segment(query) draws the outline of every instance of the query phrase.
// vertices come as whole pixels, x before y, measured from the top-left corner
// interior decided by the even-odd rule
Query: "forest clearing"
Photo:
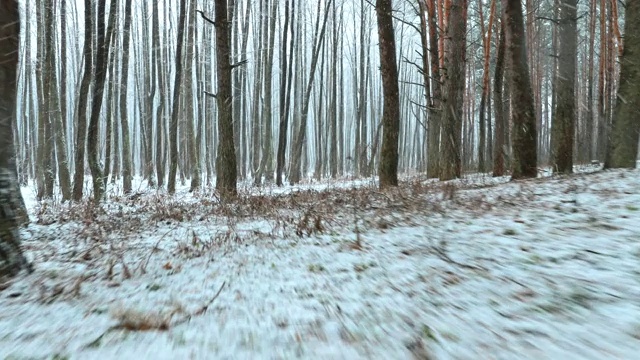
[[[640,173],[636,170],[599,171],[587,167],[577,174],[512,182],[505,178],[474,176],[445,183],[415,178],[402,180],[399,188],[379,191],[373,182],[355,180],[288,187],[239,190],[245,200],[224,206],[204,192],[188,193],[188,187],[178,188],[175,199],[144,189],[129,196],[112,195],[99,212],[83,204],[35,203],[33,187],[22,189],[33,224],[21,230],[24,250],[35,263],[35,272],[19,279],[0,294],[0,358],[143,358],[166,359],[184,358],[345,359],[372,358],[462,359],[479,358],[634,358],[640,345]]]

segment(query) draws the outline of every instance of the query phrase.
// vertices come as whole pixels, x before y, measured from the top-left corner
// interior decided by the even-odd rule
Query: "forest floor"
[[[443,184],[414,177],[403,181],[400,188],[379,192],[372,181],[347,181],[279,188],[244,188],[237,202],[220,205],[213,191],[190,193],[184,187],[174,197],[151,190],[140,190],[128,197],[113,195],[99,210],[86,203],[35,202],[32,187],[23,189],[33,223],[21,231],[27,256],[33,260],[36,271],[0,288],[0,359],[46,358],[65,359],[183,359],[315,359],[513,359],[518,358],[635,359],[640,348],[640,171],[583,171],[578,174],[514,182],[477,175]]]

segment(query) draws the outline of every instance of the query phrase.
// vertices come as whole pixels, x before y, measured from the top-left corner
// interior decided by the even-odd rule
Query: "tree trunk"
[[[512,140],[513,153],[512,164],[512,179],[533,178],[537,177],[537,140],[536,121],[533,96],[527,61],[526,44],[524,33],[524,25],[522,9],[520,0],[502,0],[505,24],[506,53],[508,57],[510,69],[509,74],[511,98],[513,103],[512,108],[513,129]]]
[[[484,56],[482,91],[479,112],[479,125],[478,164],[479,172],[483,173],[487,171],[486,163],[487,145],[487,133],[486,129],[491,127],[490,112],[486,108],[487,103],[490,103],[490,88],[489,84],[490,72],[490,65],[491,43],[493,24],[495,13],[495,4],[496,0],[492,0],[490,8],[490,13],[485,36],[485,29],[482,11],[482,2],[478,3],[481,18],[480,22],[482,33]],[[488,119],[485,118],[488,113]],[[489,143],[491,139],[489,136]]]
[[[607,131],[606,132],[605,95],[605,77],[607,57],[607,38],[606,19],[607,17],[606,4],[605,0],[600,0],[600,42],[599,63],[598,86],[598,110],[597,145],[597,158],[604,163],[606,150],[605,147],[607,143],[606,135]]]
[[[366,140],[367,102],[368,76],[367,78],[368,69],[367,65],[370,57],[367,49],[371,40],[365,36],[370,32],[367,22],[368,16],[364,0],[360,0],[361,16],[361,20],[359,32],[359,46],[358,71],[353,70],[355,79],[354,84],[355,89],[354,93],[357,106],[356,112],[355,139],[354,150],[355,172],[356,176],[366,176],[370,175],[366,171]],[[357,42],[353,47],[357,47]]]
[[[87,132],[87,113],[88,101],[90,93],[90,87],[93,75],[93,57],[92,42],[93,34],[92,30],[93,26],[91,9],[92,5],[92,0],[84,0],[84,21],[85,33],[83,53],[84,55],[84,72],[81,82],[76,111],[77,123],[74,160],[75,164],[73,195],[74,201],[80,201],[83,195],[85,164],[85,156]]]
[[[216,39],[216,58],[218,89],[217,88],[218,124],[219,141],[216,163],[216,188],[223,199],[236,197],[237,192],[236,187],[237,177],[236,156],[234,142],[233,115],[232,90],[232,67],[230,61],[231,57],[230,38],[230,27],[231,21],[228,17],[226,0],[214,0]]]
[[[400,107],[398,77],[398,72],[396,60],[396,45],[393,25],[392,0],[377,0],[376,9],[378,25],[379,49],[381,64],[380,68],[383,85],[384,106],[383,113],[383,137],[379,170],[379,188],[385,188],[398,185],[398,142],[400,126]]]
[[[326,30],[326,26],[329,15],[329,11],[332,0],[329,0],[326,5],[322,27],[319,33],[317,32],[319,23],[319,19],[320,13],[318,13],[318,18],[316,24],[316,31],[314,37],[314,46],[312,55],[310,72],[304,96],[300,125],[293,144],[291,165],[290,172],[290,183],[295,184],[299,182],[301,178],[302,156],[302,148],[306,138],[307,124],[311,94],[320,51],[323,43]],[[318,10],[320,12],[320,2]]]
[[[263,100],[263,73],[267,47],[267,36],[268,20],[264,14],[268,13],[267,8],[266,0],[260,0],[258,15],[259,22],[255,25],[255,55],[256,63],[254,69],[254,87],[250,119],[251,125],[251,147],[249,159],[251,168],[251,173],[255,184],[261,183],[260,163],[261,141],[262,140],[260,132],[261,118],[264,114],[260,109],[260,105]]]
[[[54,128],[54,134],[56,142],[56,154],[58,161],[58,178],[63,201],[71,200],[71,182],[67,149],[66,123],[67,113],[67,96],[66,91],[67,87],[66,70],[67,65],[66,52],[66,0],[61,0],[60,14],[61,28],[61,52],[58,58],[60,63],[60,76],[56,76],[56,81],[50,81],[50,94],[55,96],[56,103],[53,122]],[[49,60],[51,69],[56,69],[55,55],[52,54]],[[54,33],[56,27],[51,25],[50,32]],[[58,89],[55,84],[60,84]]]
[[[286,150],[288,125],[289,123],[289,105],[293,60],[293,52],[287,56],[287,46],[293,50],[294,38],[294,26],[293,22],[295,6],[295,1],[291,1],[291,11],[289,12],[290,0],[285,0],[285,16],[283,28],[282,45],[280,61],[280,69],[281,75],[280,80],[280,117],[279,126],[278,145],[276,157],[276,185],[283,186],[282,175],[284,171],[284,166]],[[291,39],[289,44],[287,45],[287,38],[289,33],[288,24],[290,24]]]
[[[160,41],[160,35],[159,24],[163,21],[158,8],[158,1],[153,1],[152,9],[154,22],[152,28],[152,51],[155,64],[153,67],[153,74],[152,78],[157,82],[154,88],[154,95],[158,97],[156,112],[155,160],[157,179],[157,184],[159,188],[164,186],[166,167],[165,138],[165,133],[166,123],[165,119],[166,85],[165,72],[163,66],[163,56]]]
[[[103,180],[102,169],[99,160],[99,126],[100,116],[107,72],[106,67],[109,55],[108,41],[105,35],[105,19],[98,19],[97,28],[97,46],[95,76],[95,90],[92,103],[90,119],[88,129],[87,147],[88,153],[88,161],[92,176],[94,196],[94,200],[96,203],[101,201],[104,195],[105,185]],[[109,17],[109,23],[107,27],[107,33],[111,32],[115,22],[115,6],[112,5]],[[98,17],[104,16],[106,4],[106,0],[100,0],[98,4]],[[116,2],[112,0],[112,4]]]
[[[169,130],[169,155],[170,163],[168,183],[167,191],[171,194],[175,193],[177,168],[178,166],[178,132],[179,102],[180,99],[183,64],[184,30],[185,26],[187,9],[187,0],[180,0],[180,14],[178,28],[177,47],[175,57],[175,73],[172,106],[172,111]],[[192,119],[187,120],[192,122]]]
[[[278,1],[272,1],[270,10],[268,36],[267,53],[265,62],[264,77],[265,91],[264,89],[265,98],[263,104],[263,131],[264,135],[262,153],[262,158],[260,168],[260,175],[264,174],[265,180],[269,182],[273,180],[273,173],[274,169],[273,162],[273,138],[272,123],[273,119],[272,112],[273,111],[272,102],[273,93],[272,89],[273,67],[275,36],[275,29]]]
[[[36,28],[40,38],[48,40],[37,44],[39,53],[41,51],[43,55],[38,65],[40,70],[39,76],[36,81],[40,101],[37,106],[38,108],[38,127],[37,162],[36,166],[37,172],[37,199],[50,198],[53,196],[54,178],[54,169],[53,165],[54,147],[52,123],[53,116],[49,116],[53,108],[53,104],[52,96],[49,92],[50,83],[49,79],[53,72],[49,59],[53,54],[54,33],[50,31],[53,27],[53,7],[49,8],[52,4],[41,3],[36,5],[36,16],[42,26]]]
[[[506,151],[505,134],[508,129],[508,124],[505,117],[504,105],[503,86],[505,58],[505,45],[504,22],[500,21],[501,24],[499,36],[494,79],[494,93],[495,129],[495,135],[493,176],[503,176],[505,169],[505,162],[504,160]]]
[[[20,22],[18,1],[1,1],[0,6],[0,79],[0,132],[5,136],[0,136],[0,281],[13,276],[30,267],[22,253],[18,231],[18,221],[11,205],[19,194],[13,194],[18,188],[16,176],[11,167],[15,154],[12,138],[12,120],[16,103],[16,88],[18,61]]]
[[[106,94],[104,98],[106,113],[106,121],[105,148],[104,167],[102,169],[102,183],[106,192],[109,178],[112,168],[112,159],[118,156],[114,154],[118,151],[118,140],[116,136],[118,125],[116,122],[116,117],[118,104],[117,97],[117,87],[115,81],[109,81],[105,86]],[[110,55],[112,44],[118,44],[115,32],[116,27],[120,23],[118,0],[111,0],[110,5],[109,24],[105,39],[106,53]],[[115,79],[115,75],[117,70],[117,60],[115,56],[110,56],[106,61],[105,67],[108,74]],[[101,21],[102,13],[99,13],[96,20]],[[114,180],[116,175],[115,170],[111,176]],[[114,171],[116,166],[113,166]]]
[[[194,123],[195,119],[195,107],[193,93],[193,70],[194,60],[197,59],[195,47],[195,20],[196,0],[191,0],[189,4],[190,13],[189,14],[189,21],[185,23],[186,43],[186,50],[184,58],[186,59],[184,80],[185,86],[185,105],[187,109],[185,118],[187,126],[187,134],[189,145],[187,149],[191,168],[191,178],[190,191],[194,191],[200,188],[201,184],[201,174],[202,174],[197,137],[196,136],[196,127]]]
[[[127,104],[129,89],[128,84],[130,44],[130,32],[132,17],[132,0],[125,0],[125,16],[123,34],[123,45],[122,64],[120,94],[120,124],[122,135],[122,151],[123,183],[123,190],[126,195],[132,191],[132,158],[130,146],[130,140],[128,116]]]
[[[430,59],[430,73],[433,86],[432,97],[429,104],[428,137],[427,141],[428,145],[427,177],[431,178],[435,178],[439,176],[440,153],[441,117],[442,113],[441,100],[442,91],[441,86],[441,72],[440,61],[441,53],[438,45],[443,36],[439,36],[436,12],[436,0],[429,0],[427,6],[429,21],[429,37]],[[440,17],[444,16],[440,13]]]
[[[595,32],[597,16],[596,7],[596,1],[591,1],[589,15],[590,19],[589,24],[589,47],[587,56],[588,58],[587,82],[587,111],[585,125],[585,136],[584,141],[586,145],[587,161],[590,161],[595,158],[593,139],[594,129],[594,98],[593,94],[594,82]]]
[[[450,6],[450,15],[447,30],[449,42],[445,51],[445,78],[444,83],[446,96],[442,99],[443,114],[442,123],[442,143],[439,180],[449,180],[462,177],[462,151],[461,146],[465,81],[466,31],[467,26],[466,22],[467,4],[466,0],[452,2]]]
[[[624,32],[624,45],[621,63],[620,82],[614,116],[611,137],[610,161],[605,162],[605,168],[635,168],[637,159],[640,128],[640,64],[637,60],[640,56],[640,1],[628,1],[626,7],[626,14]]]
[[[575,133],[575,86],[577,51],[577,0],[562,0],[560,5],[559,34],[558,76],[556,81],[557,91],[557,98],[552,125],[552,134],[554,147],[552,151],[555,171],[565,174],[572,173],[573,165],[573,152]]]
[[[339,64],[338,59],[339,45],[338,38],[340,29],[338,25],[337,8],[335,1],[333,4],[333,15],[332,54],[331,79],[330,94],[329,117],[329,171],[331,178],[335,179],[338,174],[338,150],[337,125],[338,111],[342,111],[337,106],[338,81],[337,83]]]

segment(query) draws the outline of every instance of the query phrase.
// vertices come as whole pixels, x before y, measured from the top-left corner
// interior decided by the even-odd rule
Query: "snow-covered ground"
[[[246,189],[237,203],[220,205],[209,190],[191,194],[183,187],[175,197],[144,190],[130,197],[115,196],[98,211],[85,204],[35,203],[31,189],[23,189],[34,222],[22,231],[26,251],[37,270],[0,291],[0,358],[237,359],[407,359],[541,359],[636,359],[640,351],[640,170],[599,172],[515,182],[478,175],[444,184],[410,178],[399,189],[380,192],[371,181],[313,184],[280,190],[274,188]]]

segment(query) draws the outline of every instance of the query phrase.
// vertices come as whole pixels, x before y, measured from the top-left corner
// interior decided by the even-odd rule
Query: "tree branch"
[[[243,60],[237,63],[233,64],[231,64],[231,69],[233,69],[237,67],[241,66],[249,62],[248,61],[246,58],[245,60]]]
[[[196,10],[197,13],[200,13],[201,17],[206,21],[215,26],[217,26],[216,25],[215,21],[214,21],[205,15],[205,13],[201,10]]]

